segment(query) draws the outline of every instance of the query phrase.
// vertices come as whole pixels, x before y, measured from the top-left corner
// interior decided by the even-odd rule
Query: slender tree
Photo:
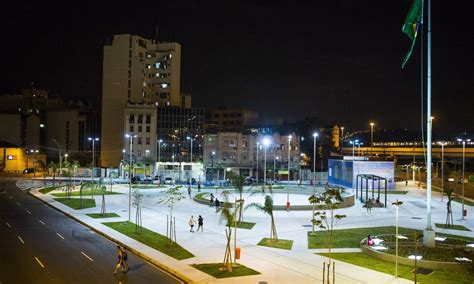
[[[232,226],[235,222],[237,214],[240,210],[241,206],[236,203],[234,208],[231,207],[231,203],[229,201],[229,192],[225,190],[222,194],[224,198],[223,206],[218,209],[218,211],[220,214],[220,220],[226,222],[226,227],[225,231],[226,235],[226,247],[223,262],[223,268],[231,273],[232,270],[232,255],[231,244],[232,230]]]
[[[174,226],[173,210],[176,203],[185,198],[185,196],[180,190],[181,186],[176,186],[174,187],[170,187],[168,188],[164,191],[162,193],[163,196],[159,199],[158,203],[160,203],[168,207],[169,209],[170,217],[170,221],[167,225],[167,238],[168,236],[170,242],[169,243],[171,246],[175,241],[176,243],[176,238]]]
[[[136,213],[135,228],[135,232],[139,233],[141,232],[142,224],[142,220],[141,211],[143,195],[138,189],[135,189],[133,192],[132,197],[133,195],[133,204],[136,208]]]
[[[327,267],[327,279],[329,279],[331,266],[332,266],[331,253],[332,244],[334,229],[338,221],[344,219],[347,215],[336,214],[335,210],[339,208],[340,204],[343,200],[341,193],[339,188],[332,188],[327,185],[325,191],[319,195],[313,195],[309,197],[309,202],[312,204],[316,204],[318,210],[313,217],[311,221],[314,225],[318,227],[327,231],[328,241],[328,245],[329,253]]]
[[[53,175],[53,186],[55,186],[55,180],[56,174],[58,167],[57,163],[56,163],[52,161],[49,164],[49,168],[52,169]]]
[[[245,209],[246,210],[249,208],[255,208],[259,211],[263,212],[269,215],[271,219],[271,224],[270,241],[275,242],[279,241],[278,240],[277,231],[276,229],[275,220],[273,212],[273,199],[271,195],[266,195],[265,197],[265,201],[263,206],[260,204],[256,203],[252,203],[246,206]]]
[[[233,174],[231,171],[228,175],[228,177],[232,185],[235,189],[238,194],[239,194],[239,198],[238,203],[240,203],[238,215],[238,223],[241,223],[243,220],[243,209],[244,201],[245,201],[243,196],[244,190],[245,180],[245,176]]]
[[[37,161],[38,166],[41,170],[43,173],[43,182],[45,188],[46,186],[46,177],[48,170],[48,164],[44,162],[46,161],[40,160]]]

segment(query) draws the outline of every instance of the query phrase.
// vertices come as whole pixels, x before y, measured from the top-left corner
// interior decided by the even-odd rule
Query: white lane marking
[[[91,261],[93,261],[93,259],[88,256],[88,255],[81,251],[81,255],[82,254]]]
[[[40,223],[44,225],[47,225],[41,220],[39,220]]]
[[[65,238],[61,235],[58,233],[56,233],[58,236],[64,240]]]
[[[37,257],[35,257],[36,260],[42,268],[46,268],[45,267]]]
[[[28,210],[26,210],[27,213],[31,215],[32,213]]]
[[[19,206],[22,205],[18,202],[15,203]]]
[[[18,238],[21,242],[23,245],[25,243],[23,239],[19,236],[18,237]]]
[[[10,229],[11,227],[11,226],[7,221],[6,224]]]

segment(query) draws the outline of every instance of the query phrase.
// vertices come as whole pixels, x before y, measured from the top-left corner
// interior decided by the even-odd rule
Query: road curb
[[[185,283],[197,283],[182,273],[162,264],[148,256],[133,248],[127,245],[113,237],[110,236],[95,228],[81,220],[70,214],[52,205],[29,191],[28,190],[28,194],[41,201],[45,204],[52,208],[77,222],[86,227],[92,230],[103,237],[108,239],[113,242],[118,244],[140,257],[154,266],[161,269],[182,281]]]

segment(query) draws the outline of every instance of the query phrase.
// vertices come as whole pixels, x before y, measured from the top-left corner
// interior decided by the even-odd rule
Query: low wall
[[[351,195],[347,196],[343,196],[343,203],[342,201],[338,208],[345,208],[353,206],[355,202],[355,197],[354,195]],[[198,193],[200,194],[196,194],[193,198],[194,201],[202,204],[209,205],[209,201],[210,202],[208,198],[205,198],[202,196],[208,193]],[[313,206],[311,205],[294,205],[290,207],[290,210],[299,211],[301,211],[312,210]],[[274,205],[272,210],[286,210],[286,206],[284,205]],[[229,207],[234,207],[234,203],[229,203]],[[222,201],[221,204],[222,206]]]
[[[417,260],[417,267],[421,267],[436,270],[441,270],[462,271],[464,269],[462,265],[456,262],[442,262],[422,260]],[[369,248],[366,244],[366,238],[361,242],[360,246],[363,252],[367,255],[376,259],[396,263],[397,256],[390,254],[385,253],[381,251],[377,251]],[[410,266],[414,266],[416,260],[409,259],[405,257],[398,256],[398,263],[404,265]]]

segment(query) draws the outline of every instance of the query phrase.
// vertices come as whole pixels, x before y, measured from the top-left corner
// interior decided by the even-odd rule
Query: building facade
[[[246,109],[242,109],[228,108],[221,107],[210,111],[206,114],[206,124],[215,128],[220,131],[233,131],[238,132],[255,125],[258,121],[258,113],[255,111]]]
[[[116,121],[124,121],[126,102],[145,103],[152,103],[159,107],[181,106],[187,100],[182,98],[180,92],[180,80],[181,46],[177,43],[163,43],[128,34],[121,35],[115,35],[112,44],[104,46],[102,98],[102,123],[101,144],[102,150],[101,165],[106,167],[119,165],[121,158],[120,152],[123,147],[124,124]]]
[[[282,135],[275,133],[272,135],[263,135],[245,134],[241,132],[218,132],[214,134],[206,134],[204,137],[204,150],[203,155],[206,168],[206,179],[211,179],[224,178],[224,170],[229,170],[241,175],[257,177],[263,180],[265,167],[267,171],[266,175],[267,179],[273,179],[274,173],[277,180],[288,180],[288,164],[290,169],[290,179],[294,180],[298,178],[299,174],[301,157],[300,154],[300,138],[294,134],[290,135]],[[265,146],[263,140],[268,140],[269,144]]]
[[[131,137],[122,137],[124,144],[122,151],[123,153],[122,157],[125,163],[129,162],[131,157],[134,162],[138,162],[143,164],[146,166],[154,165],[156,163],[157,151],[157,140],[156,131],[157,115],[156,106],[153,104],[127,103],[125,110],[125,118],[124,125],[125,133]],[[130,145],[132,151],[130,157]],[[131,140],[133,144],[131,146],[130,144]]]

